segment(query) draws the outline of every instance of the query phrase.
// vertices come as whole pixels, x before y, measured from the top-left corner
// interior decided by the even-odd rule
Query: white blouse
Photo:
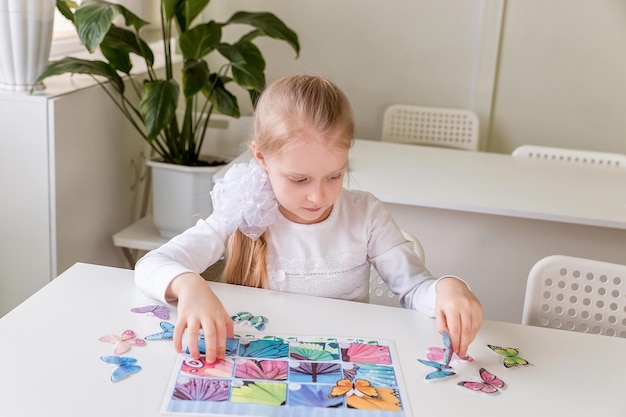
[[[372,264],[391,290],[398,295],[401,303],[407,308],[416,309],[430,316],[434,316],[435,290],[436,281],[413,250],[413,244],[407,241],[391,216],[381,202],[370,193],[344,189],[335,203],[329,217],[322,222],[314,224],[300,224],[292,222],[279,213],[275,222],[267,230],[267,253],[266,258],[270,289],[302,294],[366,302],[368,300],[370,268]],[[164,301],[167,288],[174,278],[185,272],[201,273],[224,255],[229,236],[213,217],[209,216],[162,246],[148,253],[138,261],[135,267],[135,279],[137,286],[151,297]]]

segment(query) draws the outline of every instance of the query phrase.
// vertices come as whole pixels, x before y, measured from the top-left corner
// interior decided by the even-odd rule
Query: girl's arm
[[[204,334],[206,349],[206,363],[212,363],[216,360],[225,358],[226,348],[226,338],[234,337],[234,327],[230,316],[218,298],[200,275],[193,273],[184,273],[175,278],[169,286],[166,295],[170,298],[178,300],[178,316],[174,332],[174,345],[177,352],[182,352],[182,343],[183,331],[187,330],[188,345],[191,356],[197,359],[199,355],[198,342],[200,329]]]
[[[199,330],[203,330],[207,351],[206,357],[209,362],[222,357],[226,344],[226,337],[232,337],[233,322],[221,303],[200,274],[223,256],[228,235],[210,218],[199,221],[196,226],[173,238],[159,248],[148,253],[138,261],[135,267],[135,284],[148,295],[164,302],[177,302],[178,319],[175,325],[174,344],[177,350],[181,352],[183,332],[186,328],[190,353],[195,358],[199,357],[198,346]]]

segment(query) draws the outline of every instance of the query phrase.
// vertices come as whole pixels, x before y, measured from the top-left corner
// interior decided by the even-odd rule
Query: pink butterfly
[[[161,319],[165,320],[169,319],[169,310],[166,306],[160,305],[146,305],[148,306],[136,307],[131,309],[132,312],[141,313],[146,313],[150,315],[153,315]]]
[[[484,368],[480,368],[479,372],[482,382],[470,381],[463,381],[458,383],[458,385],[475,391],[481,391],[490,394],[498,392],[498,388],[503,388],[505,384],[502,380],[498,378],[493,374],[492,374]]]
[[[100,337],[99,340],[105,342],[112,343],[116,344],[113,354],[120,355],[130,350],[131,345],[143,346],[147,343],[144,339],[136,338],[135,332],[131,330],[126,330],[120,335],[108,335]]]
[[[441,347],[429,347],[426,357],[432,361],[442,361],[447,350]],[[461,357],[454,352],[451,359],[462,362],[470,362],[474,360],[471,356]]]

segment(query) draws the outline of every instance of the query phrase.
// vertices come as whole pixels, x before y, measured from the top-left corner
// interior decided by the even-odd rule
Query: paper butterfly
[[[442,333],[443,342],[444,346],[444,351],[443,364],[444,364],[446,368],[448,368],[453,354],[453,352],[451,344],[451,340],[446,330],[443,330]]]
[[[141,307],[136,307],[131,309],[132,312],[141,313],[146,313],[150,315],[153,315],[161,319],[165,320],[169,319],[169,310],[166,306],[160,305],[149,305]]]
[[[441,361],[444,357],[445,353],[445,349],[440,347],[428,347],[428,351],[426,356],[428,360],[437,361]],[[452,354],[452,360],[462,362],[469,362],[474,361],[472,357],[468,355],[464,357],[460,357],[455,353]]]
[[[230,317],[234,322],[246,325],[250,325],[254,327],[259,331],[263,331],[268,320],[265,316],[255,316],[248,312],[240,312]]]
[[[174,331],[174,325],[168,322],[160,322],[160,326],[163,331],[159,333],[152,334],[145,337],[146,340],[172,340]]]
[[[114,350],[114,354],[120,355],[126,352],[130,349],[131,345],[142,346],[146,344],[145,340],[137,338],[135,332],[131,330],[126,330],[120,335],[108,335],[100,337],[99,340],[105,342],[117,344]]]
[[[426,375],[426,380],[433,379],[443,378],[448,376],[455,375],[455,373],[447,370],[451,368],[449,364],[451,360],[453,353],[451,345],[451,340],[448,333],[444,330],[442,333],[444,348],[440,350],[442,354],[441,357],[443,359],[442,363],[431,360],[418,359],[419,362],[427,366],[435,368],[436,370]]]
[[[495,352],[496,352],[504,356],[503,363],[506,368],[510,368],[523,365],[529,365],[528,361],[518,356],[519,350],[515,348],[495,346],[493,345],[486,345]]]
[[[441,363],[422,359],[418,359],[419,362],[427,366],[435,368],[436,370],[426,375],[426,380],[442,378],[450,376],[455,375],[455,372],[449,371],[449,367],[444,364],[446,363]]]
[[[117,382],[121,380],[126,378],[132,374],[138,372],[142,369],[141,366],[134,364],[138,361],[134,358],[129,357],[111,356],[102,356],[101,360],[109,364],[118,365],[113,372],[110,378],[111,382]]]
[[[451,340],[448,333],[444,330],[442,333],[444,348],[436,347],[431,347],[428,349],[427,358],[432,361],[438,361],[443,360],[443,362],[448,368],[452,357],[460,361],[471,361],[473,360],[469,355],[465,357],[461,357],[454,353],[453,353],[451,345]]]
[[[332,387],[330,394],[331,397],[349,396],[354,395],[361,397],[378,398],[378,393],[374,387],[372,387],[370,382],[362,379],[358,379],[353,382],[348,379],[342,379],[337,381],[336,385]]]
[[[492,374],[484,368],[480,368],[479,372],[482,382],[468,381],[463,381],[458,383],[458,385],[475,391],[479,391],[490,394],[498,392],[498,388],[503,388],[505,384],[502,380],[498,378],[493,374]]]

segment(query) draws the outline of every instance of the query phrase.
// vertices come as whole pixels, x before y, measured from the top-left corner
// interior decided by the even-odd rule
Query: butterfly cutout
[[[444,348],[441,349],[441,357],[443,360],[442,362],[438,362],[431,360],[418,359],[419,362],[425,365],[436,369],[434,371],[426,375],[426,380],[442,378],[456,374],[448,369],[452,368],[449,365],[453,355],[453,351],[451,345],[451,340],[446,330],[445,329],[442,333]]]
[[[490,394],[498,392],[498,388],[503,388],[505,384],[504,382],[493,374],[488,371],[484,368],[480,368],[479,372],[482,382],[470,381],[463,381],[458,383],[458,385],[475,391],[479,391]]]
[[[418,359],[419,362],[425,365],[436,369],[432,372],[426,375],[425,379],[429,380],[432,379],[437,379],[455,375],[455,372],[448,370],[450,366],[446,366],[445,363],[441,363],[422,359]]]
[[[120,335],[108,335],[100,337],[99,340],[105,342],[112,343],[116,344],[113,354],[120,355],[128,351],[131,347],[131,345],[144,346],[146,343],[144,339],[136,338],[135,332],[131,330],[126,330]]]
[[[256,328],[257,330],[262,331],[264,330],[268,320],[265,316],[255,316],[248,312],[240,312],[230,317],[235,323],[239,323],[245,325],[250,325]]]
[[[358,379],[353,382],[348,379],[341,379],[331,388],[330,397],[337,397],[344,396],[348,397],[354,395],[361,397],[378,398],[378,391],[373,387],[369,381],[362,379]]]
[[[519,350],[515,348],[495,346],[496,345],[486,345],[495,352],[500,354],[504,356],[503,363],[506,368],[510,368],[518,366],[529,365],[530,363],[525,359],[518,356]]]
[[[429,347],[426,356],[428,360],[435,361],[442,361],[444,357],[445,353],[445,349],[440,347]],[[452,361],[465,362],[469,362],[474,361],[472,357],[468,355],[464,357],[461,357],[454,352],[452,355]]]
[[[453,352],[451,344],[451,340],[447,331],[443,329],[442,334],[444,347],[431,347],[428,349],[427,358],[432,361],[438,361],[443,360],[442,363],[448,367],[453,357],[454,358],[460,361],[472,361],[473,359],[468,355],[464,357],[459,356]]]
[[[174,325],[168,322],[160,322],[160,326],[163,331],[159,333],[152,334],[145,337],[146,340],[172,340],[174,331]]]
[[[146,306],[131,308],[131,312],[141,313],[145,313],[149,315],[153,315],[161,319],[165,320],[169,319],[169,310],[166,306],[160,305],[148,305]]]
[[[444,352],[443,363],[447,369],[449,366],[449,364],[452,358],[453,352],[451,344],[451,340],[447,331],[443,329],[442,334],[443,341],[444,347]]]
[[[110,378],[111,382],[117,382],[121,380],[126,378],[132,374],[138,372],[142,369],[141,366],[134,364],[138,361],[134,358],[129,357],[111,356],[102,356],[101,360],[109,364],[118,365],[113,372]]]

